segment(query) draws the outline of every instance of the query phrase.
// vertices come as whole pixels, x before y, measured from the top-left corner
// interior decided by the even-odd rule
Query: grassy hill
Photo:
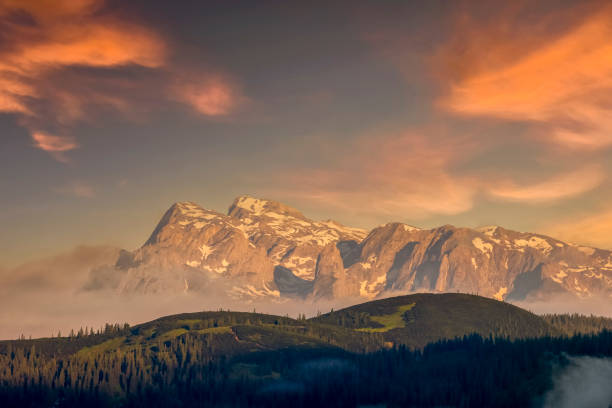
[[[321,324],[315,321],[255,313],[218,311],[189,313],[168,316],[149,322],[133,326],[113,326],[102,332],[94,334],[24,340],[14,340],[0,341],[0,354],[6,354],[15,349],[35,349],[37,353],[49,357],[61,357],[76,355],[83,357],[117,350],[132,351],[146,348],[155,351],[159,350],[176,340],[188,336],[197,337],[206,342],[209,356],[228,356],[258,351],[265,351],[291,347],[334,347],[357,352],[368,352],[383,348],[384,339],[375,333],[365,333],[334,325]]]
[[[443,294],[435,294],[423,293],[378,300],[357,305],[317,317],[313,321],[352,329],[361,332],[380,333],[387,343],[402,344],[414,347],[422,347],[429,343],[442,339],[449,339],[475,333],[485,336],[520,338],[538,337],[549,334],[554,335],[562,333],[541,317],[507,303],[474,295],[449,293]]]
[[[517,338],[537,337],[548,334],[561,334],[560,330],[538,316],[512,305],[487,298],[463,294],[414,294],[364,303],[309,319],[296,319],[266,314],[224,311],[188,313],[169,316],[131,327],[110,326],[110,330],[91,335],[0,342],[0,353],[6,353],[10,347],[29,348],[33,346],[38,352],[48,356],[85,355],[121,349],[126,350],[145,348],[159,349],[161,344],[186,335],[205,337],[213,355],[230,355],[292,347],[335,347],[355,352],[367,352],[398,345],[420,348],[431,342],[463,336],[474,333],[486,336]]]

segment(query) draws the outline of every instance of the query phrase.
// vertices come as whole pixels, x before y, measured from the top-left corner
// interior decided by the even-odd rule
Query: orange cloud
[[[157,67],[162,64],[164,56],[164,42],[150,31],[138,25],[125,22],[113,17],[99,17],[92,13],[103,4],[103,1],[90,1],[28,2],[4,2],[0,9],[0,15],[6,18],[2,26],[10,32],[5,36],[13,41],[10,47],[4,47],[0,53],[0,82],[3,86],[0,96],[0,111],[11,112],[32,113],[27,107],[27,97],[37,98],[36,83],[51,71],[72,66],[113,67],[131,64],[147,67]],[[34,24],[20,24],[11,22],[7,17],[16,12],[24,12],[36,20]]]
[[[67,138],[56,136],[50,135],[46,133],[42,132],[35,132],[31,134],[37,148],[50,152],[63,152],[75,149],[79,146],[72,140]]]
[[[453,173],[452,167],[461,161],[468,160],[477,148],[467,141],[458,138],[440,143],[416,133],[406,133],[395,136],[364,138],[354,144],[343,157],[335,162],[334,167],[328,170],[308,170],[293,174],[283,184],[285,188],[278,193],[361,214],[377,215],[384,214],[396,216],[402,214],[408,217],[420,218],[435,214],[457,214],[472,208],[474,196],[478,190],[479,181],[474,178]]]
[[[557,220],[553,223],[543,226],[542,229],[545,233],[563,240],[580,244],[591,245],[595,247],[612,249],[612,234],[609,232],[612,231],[612,210],[605,210],[600,212],[582,217],[563,220]]]
[[[493,187],[489,188],[489,193],[496,198],[512,201],[532,203],[538,203],[551,202],[570,197],[576,196],[591,190],[600,185],[605,178],[605,174],[601,168],[596,166],[590,166],[571,172],[559,175],[543,182],[527,185],[518,185],[514,181],[498,182],[493,183]]]
[[[74,140],[70,138],[51,135],[45,132],[35,131],[31,135],[34,142],[34,146],[49,153],[57,160],[61,162],[67,162],[68,160],[64,153],[71,150],[78,148],[78,144]]]
[[[182,82],[174,87],[173,94],[176,99],[189,105],[196,111],[201,114],[209,116],[221,116],[226,115],[233,111],[241,102],[242,98],[237,90],[229,82],[229,81],[219,77],[213,77],[211,78],[200,78]]]
[[[85,111],[83,106],[89,102],[88,98],[97,98],[98,103],[112,102],[113,98],[90,92],[83,92],[84,96],[59,87],[52,92],[45,92],[45,88],[54,81],[48,77],[57,72],[72,67],[88,67],[113,68],[131,65],[153,68],[160,67],[164,63],[165,43],[154,33],[140,25],[127,22],[120,18],[100,12],[104,5],[102,0],[17,1],[7,0],[0,3],[0,26],[3,30],[3,37],[11,42],[0,48],[0,112],[22,114],[21,122],[32,131],[34,146],[51,153],[59,160],[66,161],[62,153],[79,147],[74,141],[34,130],[43,124],[53,126],[56,121],[66,122],[81,119]]]
[[[612,145],[612,56],[612,7],[605,6],[573,22],[569,29],[551,34],[534,31],[532,38],[523,34],[518,40],[509,37],[494,43],[486,43],[476,52],[472,49],[466,56],[459,78],[452,79],[449,92],[440,102],[440,106],[457,114],[492,117],[511,120],[529,121],[542,125],[541,136],[562,146],[577,149],[594,149]],[[457,66],[461,66],[461,53],[459,48],[450,50],[458,54],[453,57]],[[472,36],[487,38],[488,32],[475,30]],[[473,64],[471,59],[490,63]],[[501,21],[500,26],[508,25],[508,21]],[[464,67],[474,66],[473,71]],[[509,55],[502,57],[506,51]]]
[[[74,65],[97,67],[109,67],[130,64],[140,65],[146,67],[159,67],[163,60],[163,47],[161,41],[152,33],[142,27],[126,24],[122,22],[90,23],[84,26],[62,22],[60,26],[53,25],[47,28],[47,38],[43,41],[31,44],[5,56],[2,66],[3,70],[27,74],[65,66]]]
[[[9,112],[14,113],[31,114],[30,110],[26,105],[25,98],[35,96],[34,90],[20,79],[8,72],[2,73],[0,70],[0,112]]]
[[[160,100],[166,86],[171,86],[175,77],[185,70],[168,63],[166,42],[155,32],[143,25],[128,19],[107,8],[105,0],[37,0],[31,1],[5,0],[0,3],[0,28],[3,34],[0,38],[0,111],[19,115],[21,124],[30,130],[35,146],[48,152],[61,161],[67,161],[64,153],[79,146],[74,140],[62,138],[40,130],[63,129],[81,120],[89,119],[104,108],[130,115],[138,109],[147,109],[144,105]],[[179,99],[203,115],[212,116],[228,115],[242,100],[239,90],[221,74],[207,72],[192,72],[189,80],[172,89],[172,99]],[[119,75],[99,76],[81,68],[93,68],[109,70],[125,69],[140,67],[138,78],[125,80]],[[167,82],[153,88],[147,83],[155,80],[158,85],[160,79]],[[151,89],[158,89],[158,94],[153,94]]]
[[[472,209],[478,197],[483,195],[502,201],[531,204],[553,203],[585,193],[601,185],[605,178],[605,173],[601,167],[594,165],[558,173],[546,180],[535,182],[533,176],[526,182],[518,182],[515,178],[479,171],[465,170],[464,166],[486,153],[489,147],[477,138],[457,136],[447,137],[432,129],[399,134],[379,135],[364,137],[342,147],[342,157],[334,156],[334,160],[329,167],[316,169],[301,169],[278,181],[283,188],[270,193],[275,196],[285,196],[347,211],[354,215],[395,217],[424,218],[434,215],[453,215],[463,213]]]

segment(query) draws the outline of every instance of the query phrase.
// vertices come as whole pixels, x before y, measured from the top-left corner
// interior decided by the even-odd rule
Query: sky
[[[174,202],[190,200],[224,213],[235,197],[244,194],[285,202],[315,219],[331,218],[351,226],[371,228],[391,220],[422,227],[501,225],[510,229],[542,233],[577,243],[612,249],[612,159],[612,5],[605,1],[517,1],[507,5],[496,1],[371,2],[367,1],[224,1],[0,0],[0,267],[9,267],[84,245],[111,245],[131,250],[143,244],[165,210]]]

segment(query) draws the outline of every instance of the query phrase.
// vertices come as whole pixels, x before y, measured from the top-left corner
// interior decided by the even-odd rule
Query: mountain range
[[[278,202],[240,195],[225,214],[206,209],[193,202],[177,202],[167,210],[144,245],[134,251],[121,251],[114,265],[93,268],[85,288],[89,290],[111,289],[123,293],[208,292],[243,299],[268,299],[278,301],[288,298],[318,299],[361,298],[365,300],[402,293],[421,292],[456,292],[473,293],[501,300],[519,300],[541,298],[561,293],[582,297],[601,296],[612,297],[612,252],[564,242],[544,235],[512,231],[498,226],[471,229],[446,225],[431,229],[422,229],[396,222],[385,224],[368,231],[345,226],[332,220],[314,221],[304,216],[300,211]]]

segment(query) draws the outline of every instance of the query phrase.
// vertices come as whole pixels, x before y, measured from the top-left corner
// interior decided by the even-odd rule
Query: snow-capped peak
[[[247,195],[243,195],[236,198],[228,211],[228,215],[235,218],[255,218],[263,216],[274,217],[278,217],[278,215],[285,215],[301,219],[305,219],[302,213],[296,209],[276,201],[256,198]]]

